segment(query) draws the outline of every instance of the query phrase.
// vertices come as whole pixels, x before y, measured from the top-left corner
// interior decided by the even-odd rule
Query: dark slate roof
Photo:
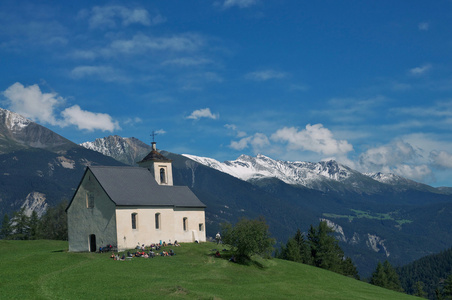
[[[163,206],[186,207],[206,207],[187,186],[164,186],[158,185],[154,178],[148,169],[137,167],[122,167],[90,166],[88,168],[93,174],[113,202],[118,206]]]
[[[152,150],[147,156],[140,161],[141,162],[150,161],[148,160],[157,161],[168,161],[170,162],[171,160],[167,158],[160,153],[156,150]]]

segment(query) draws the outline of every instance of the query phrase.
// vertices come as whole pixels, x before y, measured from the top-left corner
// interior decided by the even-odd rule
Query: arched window
[[[161,223],[160,217],[160,213],[156,213],[155,216],[155,229],[160,229],[160,221]]]
[[[162,184],[166,184],[166,177],[165,170],[164,168],[160,168],[160,183]]]
[[[183,230],[186,231],[188,230],[188,221],[187,217],[184,217],[183,220]]]

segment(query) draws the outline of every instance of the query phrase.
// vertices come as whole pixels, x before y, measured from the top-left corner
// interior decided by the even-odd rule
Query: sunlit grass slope
[[[141,299],[163,298],[200,299],[378,299],[407,299],[412,297],[387,290],[330,272],[305,265],[276,259],[266,260],[257,260],[254,264],[247,266],[231,263],[227,259],[215,258],[212,250],[218,246],[212,243],[194,244],[184,244],[180,247],[172,247],[177,255],[170,257],[157,257],[153,259],[134,258],[129,261],[115,261],[109,258],[110,254],[80,253],[67,253],[67,242],[55,241],[8,241],[0,240],[0,298],[5,299]]]

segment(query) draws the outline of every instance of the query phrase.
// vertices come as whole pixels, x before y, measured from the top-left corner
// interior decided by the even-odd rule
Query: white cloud
[[[418,24],[418,29],[422,31],[428,31],[429,29],[429,23],[427,22],[422,22]]]
[[[398,140],[389,144],[369,149],[365,152],[361,153],[359,159],[359,163],[362,168],[367,171],[379,171],[385,168],[390,170],[394,166],[414,160],[418,156],[415,149],[410,144],[400,140]]]
[[[112,42],[109,49],[103,50],[107,53],[111,51],[128,54],[144,53],[151,50],[166,51],[196,51],[204,45],[204,40],[200,35],[187,33],[183,34],[174,35],[170,37],[151,37],[140,33],[135,35],[132,39],[126,40],[116,40]]]
[[[442,168],[452,169],[452,154],[449,153],[445,151],[432,151],[430,154],[430,158],[435,166]]]
[[[187,67],[190,66],[195,66],[208,64],[212,63],[212,61],[208,59],[202,58],[182,57],[184,58],[180,58],[168,60],[162,62],[162,65],[175,65]]]
[[[345,140],[337,140],[333,138],[332,132],[321,124],[312,125],[308,124],[305,129],[299,131],[296,127],[285,127],[276,131],[275,133],[271,135],[271,140],[279,142],[288,143],[288,150],[306,150],[311,151],[325,155],[344,155],[353,150],[353,146]]]
[[[225,124],[224,127],[229,129],[233,130],[238,138],[241,138],[246,136],[247,135],[246,132],[238,130],[236,125],[234,124]]]
[[[74,125],[81,129],[92,131],[93,130],[113,131],[120,128],[117,122],[113,121],[111,117],[107,114],[101,113],[94,113],[82,110],[78,105],[74,105],[63,110],[60,115],[55,112],[56,108],[65,104],[65,100],[56,93],[43,93],[37,84],[26,87],[18,82],[8,88],[2,93],[6,99],[6,104],[9,109],[33,120],[45,124],[56,125],[62,127],[70,125]]]
[[[257,4],[258,1],[256,0],[225,0],[223,4],[224,9],[225,8],[229,8],[235,6],[237,6],[241,8],[244,8]]]
[[[96,130],[109,131],[111,132],[115,130],[120,128],[118,123],[112,120],[111,116],[107,114],[101,113],[95,113],[83,110],[77,105],[67,108],[61,113],[65,120],[65,124],[70,125],[76,125],[79,129],[91,131]]]
[[[281,79],[286,77],[288,75],[285,73],[272,70],[264,70],[262,71],[257,71],[246,74],[245,77],[246,79],[258,81],[266,81],[272,79]]]
[[[242,150],[251,146],[253,148],[253,152],[255,153],[259,153],[260,152],[270,145],[270,142],[266,135],[262,133],[255,133],[253,136],[245,137],[241,139],[238,141],[231,141],[230,146],[233,149],[238,150]]]
[[[59,124],[54,115],[54,109],[59,105],[64,103],[64,99],[56,93],[42,93],[38,85],[36,84],[26,87],[20,83],[17,82],[6,89],[3,94],[6,98],[6,104],[8,108],[15,112],[33,120],[54,125]]]
[[[127,78],[119,74],[119,72],[113,68],[109,66],[78,66],[73,69],[70,73],[71,76],[76,79],[80,79],[88,77],[96,79],[107,82],[125,82],[129,81]]]
[[[409,71],[411,75],[419,76],[426,73],[428,71],[432,68],[431,64],[426,64],[420,67],[416,67],[409,70],[411,71]]]
[[[391,169],[391,173],[394,173],[400,176],[407,178],[409,178],[416,181],[424,181],[427,177],[431,177],[432,176],[432,172],[430,168],[426,165],[412,165],[400,164]]]
[[[201,118],[206,118],[215,119],[219,118],[219,115],[217,114],[212,114],[212,111],[211,113],[210,108],[203,108],[205,109],[201,109],[193,111],[188,117],[185,118],[190,119],[192,119],[197,120]]]
[[[123,6],[115,5],[109,6],[96,6],[91,9],[91,11],[81,11],[78,16],[82,18],[88,17],[89,26],[92,28],[98,28],[102,29],[109,28],[114,28],[118,26],[118,23],[124,26],[128,26],[132,24],[140,24],[144,26],[148,26],[158,24],[166,21],[165,18],[158,14],[151,18],[147,10],[140,8],[131,9]]]

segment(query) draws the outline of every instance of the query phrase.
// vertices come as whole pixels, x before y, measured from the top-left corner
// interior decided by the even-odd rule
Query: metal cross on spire
[[[152,143],[155,143],[155,136],[159,134],[154,131],[151,131],[153,132],[149,135],[152,137]]]

